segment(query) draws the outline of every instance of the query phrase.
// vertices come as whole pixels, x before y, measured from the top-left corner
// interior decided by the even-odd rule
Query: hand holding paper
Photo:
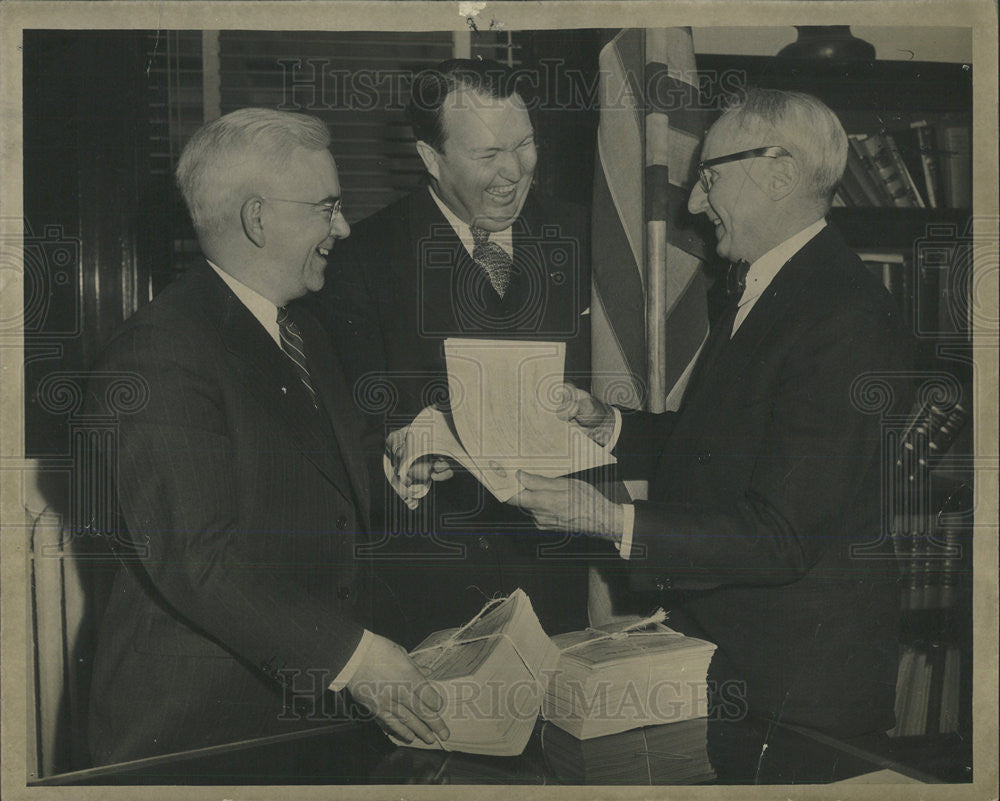
[[[506,502],[522,489],[514,475],[520,469],[551,478],[614,463],[616,459],[579,425],[557,412],[562,405],[584,420],[608,410],[581,391],[562,383],[566,343],[449,339],[445,343],[450,402],[447,412],[428,406],[388,445],[384,466],[388,482],[412,509],[431,486],[422,469],[411,472],[421,459],[434,455],[428,479],[440,480],[451,475],[446,465],[441,471],[437,465],[443,455],[454,460],[475,476],[499,501]],[[572,407],[566,403],[567,394],[578,403]]]
[[[565,382],[560,388],[563,398],[556,410],[558,419],[574,423],[581,427],[590,438],[602,447],[607,446],[614,430],[615,418],[611,408],[585,391]]]
[[[408,454],[414,451],[413,433],[408,427],[391,432],[386,439],[385,454],[385,472],[392,488],[411,510],[419,505],[419,499],[427,494],[433,481],[443,481],[451,478],[454,474],[450,464],[446,459],[429,456],[423,456],[409,463],[404,474],[401,470]]]
[[[366,707],[377,719],[381,726],[404,743],[411,743],[416,736],[425,743],[430,744],[449,738],[450,733],[440,714],[445,701],[420,671],[406,652],[398,644],[375,634],[362,663],[346,686],[354,699]]]
[[[590,535],[620,543],[622,537],[624,513],[622,506],[613,502],[588,483],[569,478],[547,478],[518,470],[517,478],[524,489],[510,501],[530,514],[539,528],[545,530],[565,531]]]

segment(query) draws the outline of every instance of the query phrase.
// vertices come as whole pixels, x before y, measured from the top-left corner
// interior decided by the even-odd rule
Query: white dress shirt
[[[825,218],[821,218],[765,253],[751,264],[746,277],[745,289],[739,301],[739,306],[730,337],[734,336],[751,311],[759,298],[767,288],[781,269],[795,254],[818,234],[826,224]],[[634,504],[624,504],[622,539],[620,543],[615,543],[623,559],[630,558],[635,516]],[[608,447],[613,448],[617,441],[621,428],[621,415],[618,409],[613,409],[616,419],[615,433]],[[700,348],[688,368],[689,370],[700,355]]]
[[[277,321],[278,308],[275,304],[229,274],[210,261],[210,265],[236,296],[259,322],[274,341],[281,350],[280,333]],[[328,687],[333,691],[342,690],[351,679],[364,658],[374,636],[370,631],[364,630],[357,647],[348,661]]]
[[[428,186],[428,191],[446,219],[455,231],[471,258],[475,246],[474,239],[469,225],[456,216],[454,212],[438,197],[432,187]],[[489,241],[496,243],[513,259],[512,226],[508,227],[500,231],[490,233]]]

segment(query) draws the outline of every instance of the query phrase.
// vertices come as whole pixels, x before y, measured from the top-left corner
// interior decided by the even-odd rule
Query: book
[[[912,194],[911,184],[905,175],[901,173],[888,143],[883,135],[877,134],[868,135],[857,134],[849,136],[849,141],[853,139],[858,142],[865,151],[869,159],[867,163],[874,172],[873,178],[877,178],[892,200],[891,205],[898,207],[914,207],[918,205]]]
[[[542,703],[547,678],[555,668],[560,656],[558,648],[543,630],[524,591],[518,589],[507,598],[491,601],[471,620],[460,628],[443,630],[431,634],[409,654],[415,665],[445,700],[439,713],[451,732],[448,740],[428,744],[416,738],[412,743],[404,743],[389,735],[394,744],[418,748],[501,756],[515,756],[522,753],[530,738]]]
[[[710,782],[717,777],[707,753],[708,720],[704,716],[677,723],[647,727],[581,741],[550,723],[546,723],[541,732],[542,749],[547,767],[559,781],[576,784],[624,785],[690,785]]]
[[[895,202],[883,182],[877,168],[874,164],[868,150],[861,142],[867,135],[853,134],[848,136],[849,149],[848,154],[848,167],[853,163],[860,164],[868,178],[868,182],[875,192],[878,198],[878,202],[871,205],[883,207],[890,207],[895,206]]]
[[[915,180],[911,172],[901,154],[895,139],[892,134],[887,133],[882,135],[884,142],[883,146],[888,148],[890,155],[898,173],[903,177],[908,188],[908,194],[918,208],[922,208],[927,207],[919,191]]]
[[[961,654],[958,646],[952,645],[947,647],[943,671],[939,733],[958,732],[960,723]]]
[[[685,636],[662,625],[663,613],[660,609],[654,616],[633,622],[625,622],[558,635],[552,639],[561,651],[557,667],[549,681],[542,709],[545,719],[577,738],[588,739],[652,725],[678,722],[707,715],[707,670],[716,646],[706,641]]]
[[[971,208],[972,203],[971,186],[971,129],[967,126],[946,126],[943,130],[943,144],[942,163],[944,175],[945,192],[948,207],[960,209]]]
[[[611,451],[594,443],[579,426],[559,419],[556,414],[564,372],[565,342],[550,342],[449,338],[444,341],[450,404],[446,411],[430,405],[420,412],[404,430],[405,444],[392,460],[387,454],[382,463],[387,478],[394,486],[418,458],[432,454],[450,457],[470,472],[501,502],[506,502],[522,489],[516,478],[517,469],[553,478],[617,462]]]
[[[887,197],[884,192],[880,193],[864,162],[855,148],[848,148],[847,163],[843,181],[845,187],[854,199],[853,205],[878,207],[887,205]]]
[[[872,273],[881,280],[882,284],[893,298],[902,316],[910,300],[904,294],[903,272],[909,268],[904,254],[897,252],[859,252],[858,255]]]
[[[925,189],[929,208],[939,208],[942,204],[940,171],[939,173],[935,142],[934,129],[924,120],[911,122],[910,128],[916,135],[917,150],[919,154]]]

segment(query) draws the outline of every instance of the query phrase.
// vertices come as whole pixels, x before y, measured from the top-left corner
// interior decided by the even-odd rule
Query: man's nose
[[[707,195],[702,186],[700,180],[695,182],[688,200],[688,211],[692,214],[704,213],[708,209]]]
[[[505,151],[498,154],[497,158],[498,168],[498,174],[503,178],[512,182],[520,180],[522,173],[522,167],[518,156],[515,152],[509,151]]]
[[[337,213],[333,219],[331,227],[331,231],[334,236],[339,239],[347,238],[350,234],[350,226],[346,219],[342,213]]]

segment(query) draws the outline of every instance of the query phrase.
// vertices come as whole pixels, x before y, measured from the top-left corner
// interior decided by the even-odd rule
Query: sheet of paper
[[[616,462],[612,454],[592,441],[579,427],[558,419],[556,415],[564,373],[565,343],[450,338],[444,341],[453,425],[465,450],[478,467],[477,474],[484,485],[501,501],[506,501],[521,489],[515,477],[518,469],[549,477],[561,476]]]

